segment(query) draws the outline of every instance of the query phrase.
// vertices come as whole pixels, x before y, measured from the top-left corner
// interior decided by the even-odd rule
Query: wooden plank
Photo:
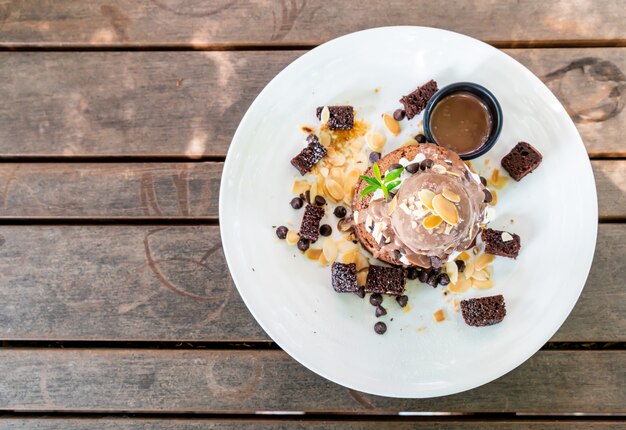
[[[134,218],[217,218],[219,189],[223,163],[78,163],[74,164],[40,163],[30,164],[0,164],[0,189],[3,195],[0,217],[21,219],[28,218]]]
[[[403,411],[557,413],[626,414],[626,351],[591,352],[571,351],[567,352],[541,351],[509,374],[487,385],[467,393],[432,399],[399,399],[379,397],[353,391],[324,380],[293,360],[282,351],[137,350],[25,349],[6,349],[0,349],[0,410],[29,411],[82,411],[105,412],[120,410],[131,412],[225,412],[292,411],[346,413],[391,414]]]
[[[269,339],[247,310],[235,289],[223,257],[218,226],[1,226],[0,234],[0,340],[131,340],[170,341],[264,341]],[[626,267],[626,224],[608,224],[600,226],[595,260],[585,289],[571,316],[553,339],[557,341],[624,341],[626,332],[626,292],[622,282]]]
[[[127,163],[117,164],[75,163],[69,164],[47,163],[0,164],[0,190],[4,190],[0,217],[7,219],[46,218],[72,219],[113,218],[135,219],[142,218],[173,218],[210,219],[218,217],[218,200],[222,163]],[[598,191],[600,218],[626,218],[626,178],[623,174],[626,169],[626,160],[594,160],[592,163]]]
[[[74,2],[67,0],[54,2],[44,5],[35,0],[16,2],[5,0],[0,5],[0,39],[5,46],[172,46],[228,46],[234,44],[255,45],[316,44],[350,32],[373,27],[393,25],[419,25],[446,28],[494,43],[527,43],[536,41],[559,43],[586,43],[600,41],[620,42],[626,40],[626,32],[622,24],[626,19],[623,3],[618,0],[603,2],[601,9],[592,0],[578,0],[570,2],[548,2],[533,0],[512,3],[502,0],[457,2],[453,0],[434,2],[423,0],[410,2],[394,0],[384,2],[351,0],[330,3],[319,0],[263,1],[244,1],[222,0],[200,3],[183,0],[145,0],[128,3],[121,0],[109,0],[105,5],[95,1]]]
[[[304,421],[295,419],[268,420],[214,419],[106,418],[82,418],[78,419],[56,418],[0,418],[0,430],[8,429],[13,430],[151,430],[156,428],[163,430],[211,430],[215,429],[226,430],[250,429],[277,430],[291,429],[298,430],[326,430],[332,428],[338,428],[350,430],[378,430],[382,428],[396,430],[412,430],[416,428],[427,430],[451,430],[461,428],[469,430],[487,430],[491,429],[508,430],[526,429],[535,430],[584,429],[624,429],[624,423],[618,421],[562,420],[544,420],[538,421],[522,420],[508,421],[492,420],[488,421],[458,418],[433,420],[429,418],[406,422],[394,420],[374,419],[351,421],[343,419],[335,421],[325,420]]]
[[[5,101],[0,106],[0,153],[2,157],[41,156],[73,157],[80,156],[170,156],[177,157],[224,156],[236,127],[251,102],[272,77],[305,51],[275,51],[271,52],[58,52],[0,52],[0,93]],[[603,48],[599,49],[542,49],[506,51],[548,82],[576,119],[578,128],[592,156],[626,156],[626,146],[622,138],[626,133],[625,88],[626,48]],[[580,60],[594,57],[595,64],[578,66]]]

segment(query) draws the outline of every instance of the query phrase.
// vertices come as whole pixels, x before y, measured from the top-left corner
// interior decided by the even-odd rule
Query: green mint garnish
[[[360,193],[360,199],[367,195],[375,192],[376,190],[381,189],[387,202],[389,199],[389,193],[402,182],[398,179],[405,168],[401,167],[388,172],[384,179],[382,178],[379,166],[375,162],[372,167],[374,175],[373,177],[363,175],[359,177],[369,185]]]

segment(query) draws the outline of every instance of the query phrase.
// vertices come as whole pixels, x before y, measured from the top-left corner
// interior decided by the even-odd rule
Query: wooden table
[[[214,0],[68,1],[0,0],[0,335],[0,429],[89,429],[328,428],[337,423],[352,429],[413,428],[417,422],[437,430],[465,424],[467,428],[623,428],[626,424],[626,142],[626,1],[412,1]],[[504,50],[546,81],[574,118],[591,158],[598,189],[600,222],[595,260],[585,289],[572,315],[547,345],[526,363],[493,383],[462,394],[427,400],[388,399],[359,393],[328,382],[302,367],[273,344],[244,306],[232,282],[222,252],[218,227],[218,191],[224,157],[236,126],[254,97],[277,72],[315,45],[345,33],[369,27],[400,24],[442,27],[471,35]]]

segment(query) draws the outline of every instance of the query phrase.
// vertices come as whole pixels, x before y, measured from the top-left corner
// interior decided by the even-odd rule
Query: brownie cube
[[[354,126],[354,110],[352,106],[328,106],[330,112],[330,116],[327,125],[330,130],[351,130]],[[321,114],[323,107],[319,106],[316,110],[316,115],[318,119],[321,119]]]
[[[437,81],[431,80],[419,87],[411,93],[401,98],[400,101],[404,106],[407,118],[410,119],[419,114],[423,111],[431,97],[438,91]]]
[[[542,161],[542,157],[541,153],[528,143],[524,142],[519,142],[501,161],[502,166],[514,180],[519,181],[524,177],[536,169]]]
[[[406,282],[406,274],[403,268],[377,266],[370,266],[368,273],[365,287],[365,291],[369,293],[376,293],[392,295],[402,295],[404,291]]]
[[[356,264],[353,263],[349,264],[335,263],[332,264],[332,285],[335,291],[339,293],[352,292],[356,292],[358,288],[357,285],[357,277]]]
[[[488,326],[496,324],[502,321],[506,314],[505,298],[501,295],[487,297],[462,300],[460,304],[461,312],[466,324],[476,327]]]
[[[308,204],[305,209],[300,229],[299,234],[301,238],[307,239],[313,242],[317,241],[319,237],[319,229],[321,220],[323,217],[325,212],[323,208],[319,206]]]
[[[296,156],[291,160],[291,164],[299,171],[301,175],[304,175],[310,171],[316,163],[320,161],[327,153],[326,148],[320,143],[318,137],[312,134],[307,137],[308,145]]]
[[[485,252],[490,254],[507,257],[515,259],[518,255],[521,247],[520,235],[515,234],[488,228],[482,231],[481,236],[482,239],[485,244]]]

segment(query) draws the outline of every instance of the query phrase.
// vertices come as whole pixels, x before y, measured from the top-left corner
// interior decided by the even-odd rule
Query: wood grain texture
[[[275,51],[271,52],[21,52],[0,52],[0,92],[5,100],[0,106],[0,153],[3,157],[38,156],[172,156],[177,157],[224,156],[237,125],[252,101],[272,77],[305,51]],[[625,156],[626,112],[622,109],[626,103],[626,48],[605,48],[601,49],[541,49],[504,51],[520,61],[546,81],[571,113],[591,155]]]
[[[50,219],[110,219],[114,218],[127,219],[213,219],[217,218],[220,180],[223,163],[123,163],[119,164],[77,163],[66,164],[52,163],[22,163],[0,164],[0,188],[3,192],[0,210],[0,218],[11,219],[45,218]],[[600,218],[626,217],[626,175],[626,160],[593,160],[592,164],[598,191]]]
[[[269,339],[247,310],[235,289],[222,253],[218,227],[212,226],[1,226],[0,234],[0,340],[120,340],[183,341],[264,341]],[[625,341],[626,327],[626,293],[622,281],[626,266],[626,225],[611,224],[600,226],[595,260],[585,289],[572,314],[553,339],[559,341]]]
[[[316,375],[281,351],[244,351],[158,350],[0,349],[0,365],[3,376],[0,380],[0,410],[77,411],[225,412],[288,411],[388,414],[403,411],[557,413],[626,413],[626,352],[540,352],[512,372],[489,384],[466,393],[433,399],[392,399],[356,392],[332,383]]]
[[[265,430],[326,430],[336,428],[351,430],[378,430],[382,429],[403,430],[412,430],[416,428],[424,430],[452,430],[456,429],[479,430],[517,430],[521,429],[538,430],[583,429],[623,429],[625,423],[617,421],[566,420],[542,421],[517,420],[513,421],[484,421],[472,419],[464,420],[460,418],[433,420],[427,418],[409,422],[401,422],[371,418],[367,420],[351,421],[343,419],[339,421],[324,420],[306,421],[296,420],[298,418],[275,420],[207,419],[189,418],[185,419],[95,418],[68,419],[60,418],[0,418],[0,430],[151,430],[155,429],[168,430],[254,430],[258,429]]]
[[[223,163],[203,163],[100,163],[76,163],[68,164],[46,163],[24,164],[0,164],[0,189],[3,193],[0,209],[0,217],[16,219],[33,218],[105,218],[164,218],[217,218],[219,189]]]
[[[502,0],[456,2],[452,0],[433,2],[423,0],[411,2],[391,0],[385,2],[350,0],[329,3],[321,0],[242,1],[218,0],[207,2],[193,2],[185,0],[142,0],[129,3],[121,0],[73,2],[69,0],[42,3],[35,0],[2,0],[0,4],[0,40],[4,46],[173,46],[227,46],[233,44],[316,44],[347,33],[367,28],[392,25],[418,25],[446,28],[494,43],[547,41],[551,42],[626,41],[626,31],[622,25],[626,17],[621,0],[608,0],[599,7],[591,0],[548,2],[537,0],[529,0],[513,3]]]

